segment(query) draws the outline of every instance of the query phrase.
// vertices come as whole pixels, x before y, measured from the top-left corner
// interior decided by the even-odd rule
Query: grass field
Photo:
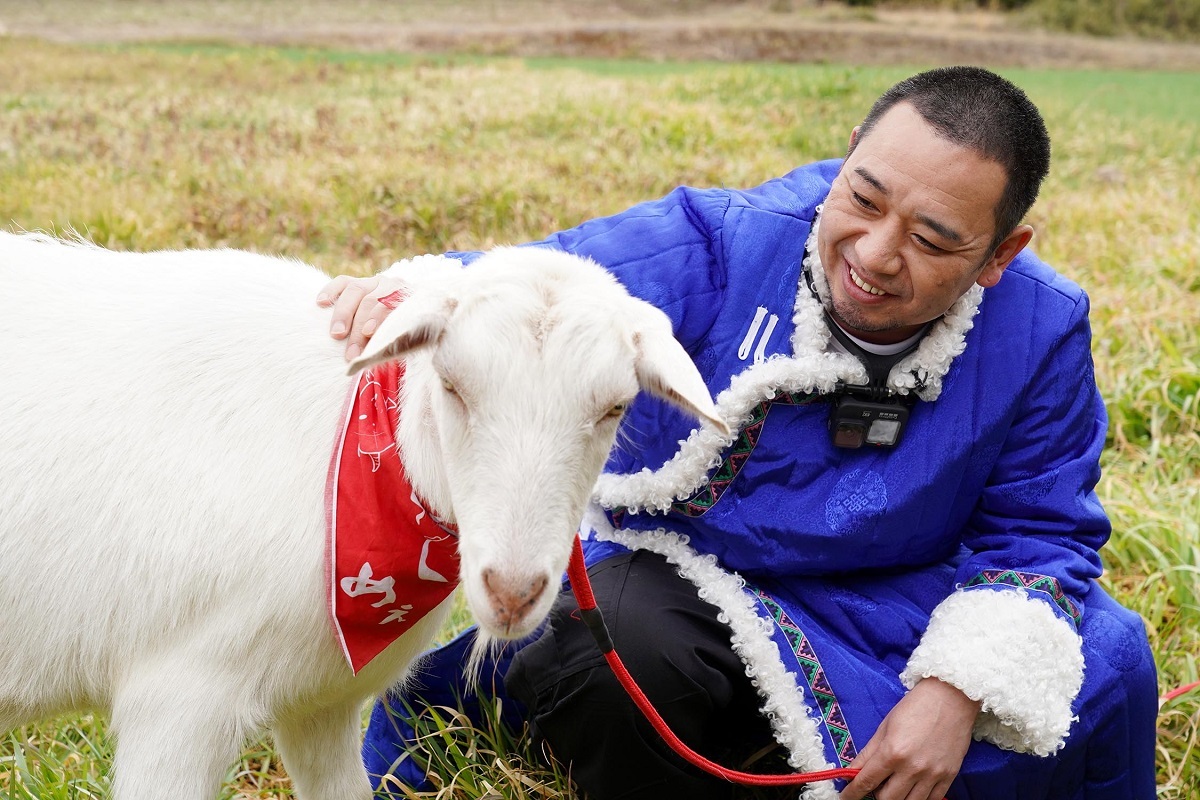
[[[749,186],[808,161],[842,153],[848,133],[879,91],[912,69],[410,58],[377,54],[216,46],[68,46],[0,38],[0,227],[78,232],[105,246],[126,249],[232,246],[304,258],[330,272],[370,273],[405,255],[528,240],[667,191],[679,184]],[[1030,218],[1040,232],[1035,249],[1092,294],[1097,375],[1112,417],[1100,491],[1115,525],[1104,584],[1147,621],[1164,690],[1200,678],[1200,204],[1200,73],[1011,72],[1044,110],[1056,146],[1052,174]],[[111,745],[102,720],[85,715],[22,728],[0,740],[0,798],[105,797]],[[513,766],[504,737],[482,730],[455,736],[453,719],[433,730],[444,776],[466,770],[443,797],[567,797],[564,778]],[[1200,691],[1173,700],[1162,709],[1159,743],[1160,798],[1200,799]],[[223,797],[276,797],[289,790],[268,742],[259,742],[231,771]],[[61,298],[33,298],[48,314],[67,313]]]

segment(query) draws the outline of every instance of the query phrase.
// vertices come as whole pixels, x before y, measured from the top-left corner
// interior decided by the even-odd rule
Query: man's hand
[[[953,686],[933,678],[925,678],[903,697],[886,717],[877,731],[850,766],[862,770],[841,793],[840,800],[859,800],[873,791],[876,800],[942,800],[959,770],[971,740],[971,732],[981,706]]]
[[[323,307],[333,307],[330,330],[331,336],[336,339],[347,339],[345,357],[348,362],[358,356],[391,309],[378,301],[396,289],[381,277],[354,278],[342,275],[334,278],[321,290],[316,302]]]

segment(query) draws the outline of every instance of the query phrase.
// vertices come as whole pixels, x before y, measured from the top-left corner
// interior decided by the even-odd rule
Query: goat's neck
[[[409,481],[422,503],[438,520],[450,524],[455,524],[448,479],[443,466],[443,458],[431,404],[435,378],[431,368],[410,359],[406,372],[404,387],[400,394],[400,419],[396,431],[397,443]]]

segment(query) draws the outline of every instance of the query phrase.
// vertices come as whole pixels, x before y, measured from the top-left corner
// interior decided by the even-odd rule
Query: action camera
[[[906,403],[897,398],[889,401],[875,401],[858,397],[847,387],[842,392],[831,397],[831,410],[829,422],[833,443],[837,447],[854,449],[865,446],[892,447],[899,443],[909,417],[909,409]]]

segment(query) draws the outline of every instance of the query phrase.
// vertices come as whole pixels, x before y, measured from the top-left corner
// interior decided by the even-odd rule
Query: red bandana
[[[398,421],[398,394],[404,366],[393,361],[364,371],[347,401],[347,407],[330,466],[326,492],[328,573],[331,622],[354,674],[448,596],[457,585],[459,564],[456,535],[426,513],[407,478],[396,447],[395,428]]]

